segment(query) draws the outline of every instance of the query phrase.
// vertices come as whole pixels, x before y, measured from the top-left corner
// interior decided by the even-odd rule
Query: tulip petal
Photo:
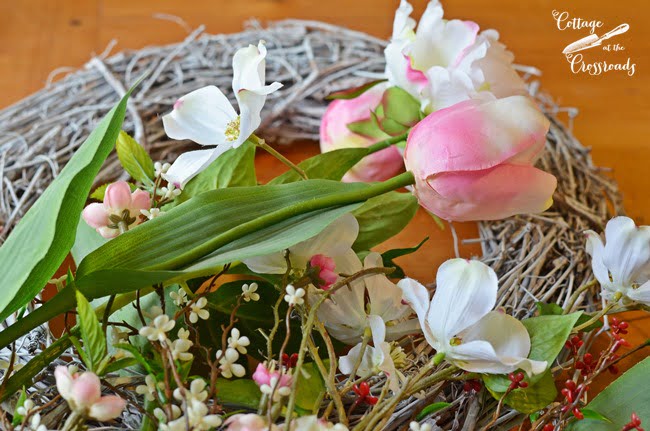
[[[637,227],[632,219],[625,217],[615,217],[608,222],[605,231],[606,238],[603,259],[603,263],[609,270],[615,283],[629,286],[633,283],[644,283],[650,276],[650,226]]]
[[[484,317],[495,306],[498,287],[498,281],[495,273],[490,267],[476,260],[450,259],[442,264],[438,270],[436,280],[437,286],[427,316],[427,321],[433,334],[438,339],[448,341]]]
[[[219,145],[213,149],[192,151],[181,154],[163,176],[169,183],[173,184],[182,189],[187,183],[190,180],[204,169],[225,152],[230,149],[231,146],[225,145]]]
[[[102,396],[101,399],[90,407],[89,416],[99,421],[107,421],[119,417],[126,406],[126,401],[116,395]]]
[[[476,171],[485,170],[506,162],[513,164],[530,164],[536,160],[545,145],[545,138],[550,122],[539,110],[533,101],[527,97],[519,96],[512,96],[506,98],[488,101],[470,100],[432,113],[414,127],[409,134],[405,155],[407,168],[420,177],[428,177],[441,172],[460,171]]]
[[[208,146],[219,145],[225,142],[225,131],[229,123],[237,118],[237,114],[227,98],[216,86],[207,86],[196,90],[178,99],[171,113],[163,116],[163,123],[166,134],[173,139],[189,139],[201,145]]]
[[[592,259],[592,270],[599,283],[604,286],[610,284],[611,282],[609,278],[609,271],[603,262],[604,250],[604,246],[600,237],[597,233],[591,230],[585,231],[586,237],[586,250]]]
[[[558,183],[554,176],[531,166],[525,166],[504,164],[483,171],[471,172],[450,172],[433,176],[425,182],[416,179],[416,193],[421,205],[443,219],[457,221],[497,220],[523,213],[537,213],[548,209],[552,203],[552,196]]]

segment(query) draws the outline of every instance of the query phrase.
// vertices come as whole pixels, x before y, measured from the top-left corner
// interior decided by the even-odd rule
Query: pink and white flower
[[[416,23],[410,16],[413,10],[412,6],[406,0],[402,1],[395,15],[392,39],[385,51],[387,64],[386,73],[390,84],[401,87],[420,100],[423,111],[428,113],[471,98],[499,98],[519,94],[526,94],[525,84],[512,67],[513,55],[498,41],[499,35],[495,30],[489,30],[479,33],[479,26],[475,22],[443,19],[444,10],[438,0],[431,0],[421,18],[416,31]]]
[[[379,84],[356,98],[347,100],[334,100],[328,107],[321,121],[320,130],[320,146],[322,153],[343,148],[352,148],[367,147],[380,140],[390,138],[388,134],[371,138],[351,131],[348,127],[350,123],[367,120],[371,118],[371,111],[375,110],[380,103],[385,86]],[[383,181],[393,177],[403,169],[403,162],[401,154],[396,147],[391,146],[365,157],[344,175],[343,182],[360,182]]]
[[[282,84],[275,82],[269,85],[265,85],[265,59],[267,51],[263,41],[260,41],[257,47],[250,45],[237,51],[233,58],[233,77],[232,86],[240,111],[238,115],[225,95],[215,86],[207,86],[194,91],[177,100],[171,113],[163,116],[163,125],[168,136],[173,139],[189,139],[203,146],[214,146],[215,148],[183,153],[162,176],[169,182],[182,188],[191,179],[227,150],[241,146],[261,124],[261,112],[268,95],[281,88]]]
[[[141,211],[149,210],[151,205],[150,196],[148,192],[138,189],[132,192],[129,185],[124,181],[119,181],[111,184],[106,188],[103,203],[91,203],[82,211],[82,216],[86,223],[95,229],[103,238],[113,238],[119,235],[122,229],[127,229],[141,223],[140,219]]]
[[[541,212],[550,207],[557,182],[554,176],[533,166],[544,150],[549,121],[529,98],[520,95],[491,101],[469,100],[430,114],[414,127],[409,134],[405,151],[405,164],[415,177],[415,193],[421,205],[434,214],[446,220],[461,221],[502,219],[516,214]]]
[[[279,429],[278,425],[273,424],[269,427],[266,418],[257,414],[252,413],[248,414],[236,414],[228,418],[224,423],[227,431],[274,431]]]
[[[68,368],[63,366],[58,366],[54,372],[58,391],[62,398],[66,400],[71,409],[84,417],[101,421],[106,421],[119,417],[126,405],[126,401],[116,395],[101,396],[101,386],[100,381],[96,374],[91,372],[75,373],[71,374]]]
[[[479,261],[460,259],[451,259],[442,264],[438,270],[436,281],[437,285],[435,295],[429,301],[429,293],[423,285],[412,279],[404,279],[397,284],[403,291],[403,298],[416,312],[424,335],[429,344],[439,353],[445,354],[445,359],[462,369],[471,372],[497,374],[508,373],[520,368],[530,375],[539,374],[546,371],[547,362],[528,359],[531,347],[530,337],[525,327],[519,320],[500,311],[491,311],[496,303],[498,287],[497,276],[491,268]]]

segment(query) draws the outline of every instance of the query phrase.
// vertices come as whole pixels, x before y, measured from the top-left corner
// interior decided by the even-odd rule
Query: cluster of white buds
[[[178,188],[173,184],[170,184],[166,187],[162,187],[158,190],[157,194],[159,194],[163,199],[164,200],[172,200],[178,196],[182,193],[182,190]]]
[[[23,427],[18,427],[14,429],[17,431],[48,431],[45,425],[41,423],[41,418],[40,413],[32,413],[35,407],[33,401],[29,399],[26,399],[23,404],[23,405],[17,408],[15,413],[20,416],[24,418],[30,415],[28,423]]]
[[[175,389],[173,395],[176,400],[181,401],[185,401],[185,415],[182,415],[181,409],[173,404],[171,410],[172,416],[170,419],[163,410],[159,408],[154,410],[154,414],[159,421],[159,430],[164,431],[184,431],[188,429],[196,431],[206,431],[220,426],[223,422],[221,417],[215,414],[211,414],[209,409],[205,402],[208,397],[208,393],[206,389],[206,382],[201,379],[195,379],[191,383],[189,388]]]
[[[165,212],[160,210],[159,208],[152,208],[148,210],[146,209],[139,210],[141,211],[139,212],[149,220],[151,220],[155,218],[165,214]]]
[[[172,341],[170,349],[174,360],[187,361],[193,359],[193,354],[188,351],[192,347],[193,343],[190,339],[189,341],[190,331],[181,327],[178,332],[178,337],[176,340]]]
[[[168,171],[172,164],[168,163],[156,162],[154,164],[154,174],[155,178],[160,177]]]

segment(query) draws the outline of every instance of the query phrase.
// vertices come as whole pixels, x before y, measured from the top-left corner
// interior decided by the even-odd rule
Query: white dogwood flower
[[[371,315],[379,316],[386,325],[386,340],[392,341],[418,331],[419,325],[417,319],[408,319],[412,312],[411,307],[402,303],[402,291],[383,274],[376,274],[351,283],[350,287],[342,287],[332,294],[329,300],[322,303],[318,310],[318,316],[327,328],[331,336],[347,344],[355,344],[359,341],[368,325],[368,320]],[[364,269],[379,267],[383,266],[382,256],[373,251],[364,258]],[[357,255],[351,255],[350,258],[359,261]],[[347,265],[356,267],[361,262]]]
[[[403,376],[396,368],[395,364],[391,355],[391,347],[389,343],[385,341],[386,331],[386,327],[381,317],[373,315],[368,317],[368,322],[371,329],[373,341],[373,346],[366,346],[359,366],[356,372],[357,376],[364,377],[378,374],[383,371],[387,376],[390,389],[395,392],[399,389],[399,384]],[[348,354],[339,358],[339,368],[343,374],[349,375],[354,371],[354,367],[362,353],[362,343],[359,343],[350,350]]]
[[[427,113],[450,106],[467,99],[479,97],[505,97],[526,92],[525,84],[512,66],[513,56],[498,40],[499,36],[495,30],[487,30],[479,34],[479,24],[469,21],[443,19],[444,12],[439,0],[431,0],[416,27],[416,23],[410,16],[413,10],[412,6],[406,0],[402,1],[395,15],[392,39],[385,50],[386,64],[386,74],[390,84],[406,90],[421,102],[422,109]]]
[[[207,86],[194,91],[178,99],[171,113],[163,116],[163,123],[166,134],[173,139],[189,139],[203,146],[215,146],[215,148],[184,153],[177,159],[163,176],[169,182],[182,188],[190,179],[200,172],[227,150],[241,146],[261,124],[261,112],[267,96],[280,88],[283,85],[277,82],[265,86],[265,59],[267,51],[263,41],[260,41],[257,47],[250,45],[237,51],[233,57],[233,76],[232,87],[241,113],[236,112],[226,96],[215,86]]]
[[[361,264],[351,246],[358,236],[359,226],[355,217],[351,214],[347,213],[337,219],[318,234],[306,240],[289,247],[289,253],[288,257],[291,263],[292,271],[297,272],[304,271],[312,258],[317,255],[326,256],[334,260],[337,273],[353,274],[361,269]],[[254,272],[262,274],[284,274],[287,270],[287,264],[283,251],[266,255],[244,259],[243,263]]]
[[[438,271],[436,280],[437,284],[436,292],[430,302],[428,290],[414,279],[404,279],[397,284],[403,291],[403,297],[413,308],[418,316],[426,340],[438,353],[444,353],[447,360],[464,370],[472,372],[500,374],[512,372],[520,368],[530,375],[544,372],[547,366],[546,362],[527,359],[531,346],[530,337],[525,327],[519,320],[500,311],[491,311],[496,303],[498,285],[497,276],[491,268],[481,262],[462,259],[451,259],[442,264]]]
[[[587,238],[586,249],[592,258],[592,268],[594,275],[602,287],[604,299],[611,300],[619,291],[623,296],[623,302],[635,302],[650,306],[650,226],[641,226],[637,227],[632,219],[623,216],[613,218],[607,223],[605,231],[605,245],[597,233],[590,230],[586,232]]]

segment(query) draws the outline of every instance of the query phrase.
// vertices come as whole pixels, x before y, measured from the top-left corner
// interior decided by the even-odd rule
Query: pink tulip
[[[60,394],[68,403],[71,409],[84,417],[101,421],[106,421],[119,417],[126,405],[126,401],[117,396],[112,395],[106,396],[101,396],[101,388],[100,381],[96,374],[88,372],[70,374],[68,368],[63,366],[58,366],[54,371],[57,388]]]
[[[105,238],[114,238],[120,234],[120,230],[117,224],[110,220],[110,216],[116,216],[122,218],[124,211],[128,209],[129,217],[131,222],[124,221],[127,228],[134,226],[140,223],[140,210],[150,210],[150,196],[148,192],[141,190],[135,190],[132,194],[128,183],[123,181],[119,181],[109,185],[106,189],[103,203],[93,203],[89,205],[83,210],[82,215],[87,224],[96,229],[99,234]]]
[[[310,267],[318,272],[314,275],[317,279],[317,287],[326,290],[330,288],[332,284],[334,284],[338,278],[338,275],[335,271],[335,261],[330,257],[320,254],[312,256],[309,263]]]
[[[369,119],[371,111],[377,108],[381,101],[384,88],[380,85],[367,91],[357,98],[346,100],[335,100],[328,107],[322,119],[320,129],[320,145],[322,153],[343,148],[368,147],[379,140],[356,134],[347,128],[347,124]],[[351,182],[361,182],[381,181],[391,178],[403,170],[403,159],[398,149],[394,147],[389,147],[364,158],[345,174],[342,181]]]
[[[532,166],[543,152],[549,122],[529,98],[522,96],[512,96],[506,98],[488,101],[469,100],[435,112],[429,115],[413,128],[408,138],[405,154],[406,168],[413,172],[416,180],[415,193],[421,205],[431,212],[446,220],[461,221],[502,219],[516,214],[541,212],[549,208],[556,185],[556,177]]]

